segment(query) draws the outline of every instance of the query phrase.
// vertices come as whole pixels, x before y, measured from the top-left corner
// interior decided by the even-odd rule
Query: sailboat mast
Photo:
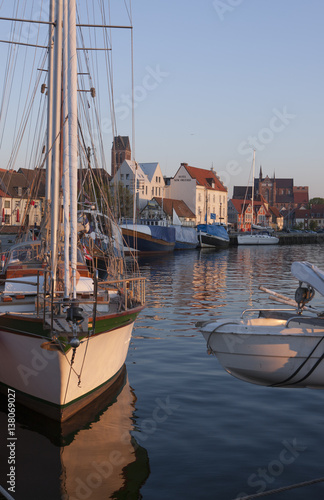
[[[68,6],[65,0],[63,8],[63,176],[62,180],[63,194],[63,212],[64,234],[64,297],[67,298],[70,296],[71,287],[70,272],[70,260],[69,256],[70,238],[70,188],[69,165],[69,135],[68,122],[66,119],[68,116]]]
[[[254,185],[255,167],[255,150],[253,150],[253,154],[252,173],[252,209],[251,228],[251,235],[253,231],[254,210]]]
[[[76,4],[75,0],[65,0],[68,4],[68,98],[69,144],[69,158],[70,180],[70,203],[71,237],[71,257],[72,279],[73,298],[76,299],[76,281],[77,259],[77,61],[76,38]]]
[[[50,3],[49,45],[48,62],[48,71],[47,92],[48,96],[47,133],[47,152],[46,169],[47,173],[46,178],[45,209],[45,213],[48,214],[50,200],[51,190],[51,181],[52,159],[52,153],[49,152],[52,146],[53,116],[53,62],[54,40],[54,26],[53,26],[55,18],[55,4],[54,0],[51,0]]]
[[[63,0],[57,0],[55,11],[55,26],[53,64],[54,69],[53,84],[53,99],[54,103],[53,110],[53,127],[52,136],[53,152],[51,178],[51,217],[52,221],[51,228],[51,262],[53,278],[55,280],[57,265],[57,247],[58,233],[59,211],[59,197],[60,175],[60,139],[61,117],[61,97],[62,75],[62,32],[63,10]]]

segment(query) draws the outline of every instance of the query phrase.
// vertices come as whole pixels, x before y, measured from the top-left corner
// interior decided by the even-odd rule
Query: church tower
[[[117,171],[125,159],[126,160],[131,160],[131,151],[129,137],[127,136],[115,136],[112,146],[111,155],[111,176],[114,177]]]

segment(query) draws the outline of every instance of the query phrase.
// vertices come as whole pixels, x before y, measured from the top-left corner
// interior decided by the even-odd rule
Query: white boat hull
[[[245,235],[238,235],[237,239],[239,245],[272,245],[277,244],[279,243],[279,239],[277,237],[269,235],[247,234],[243,234]]]
[[[80,344],[76,351],[72,370],[70,365],[73,352],[71,348],[65,355],[61,350],[47,350],[51,342],[44,342],[44,338],[28,335],[23,335],[0,330],[0,380],[2,389],[9,387],[16,391],[16,399],[25,405],[55,419],[64,420],[69,417],[88,404],[111,384],[118,375],[125,362],[134,322],[117,329],[90,337]]]
[[[254,320],[245,321],[220,321],[210,322],[203,326],[201,330],[211,352],[216,355],[219,361],[228,373],[239,379],[260,385],[283,387],[304,387],[324,389],[324,327],[291,322],[287,329],[285,320],[259,318]]]

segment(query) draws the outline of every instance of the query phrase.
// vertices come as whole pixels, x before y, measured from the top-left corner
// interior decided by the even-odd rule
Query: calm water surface
[[[230,500],[324,477],[323,460],[324,392],[305,389],[285,389],[261,387],[237,380],[224,371],[215,357],[206,355],[206,343],[194,323],[216,317],[236,317],[247,307],[269,307],[267,295],[258,290],[259,284],[293,297],[298,282],[290,275],[290,264],[296,260],[308,260],[324,270],[324,253],[319,245],[309,246],[283,246],[268,248],[233,248],[219,252],[201,251],[180,252],[165,256],[141,258],[140,264],[143,274],[147,279],[147,307],[137,320],[126,364],[127,372],[118,394],[109,406],[106,400],[81,423],[75,422],[75,428],[67,429],[59,441],[57,431],[42,419],[35,420],[20,409],[17,446],[17,491],[14,499],[52,500],[101,499],[189,500],[208,499]],[[324,482],[271,495],[276,500],[322,499],[324,495]],[[5,484],[6,462],[1,462],[1,486]],[[3,411],[0,415],[1,430],[6,427],[6,415]],[[317,294],[312,304],[320,306],[324,303]]]

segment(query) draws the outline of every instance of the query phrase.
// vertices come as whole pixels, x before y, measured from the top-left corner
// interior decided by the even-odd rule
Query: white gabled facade
[[[194,167],[190,167],[187,163],[182,163],[176,174],[170,181],[170,185],[166,187],[165,196],[174,199],[183,200],[196,216],[196,224],[205,223],[207,213],[207,223],[211,223],[215,222],[220,223],[227,224],[227,189],[221,182],[213,169],[209,170],[201,169]]]
[[[134,194],[136,192],[138,199],[138,206],[139,210],[143,209],[147,202],[155,196],[162,197],[164,196],[164,180],[159,163],[138,163],[131,160],[124,160],[111,182],[116,184],[121,183]],[[135,185],[135,176],[136,178],[136,188]]]

